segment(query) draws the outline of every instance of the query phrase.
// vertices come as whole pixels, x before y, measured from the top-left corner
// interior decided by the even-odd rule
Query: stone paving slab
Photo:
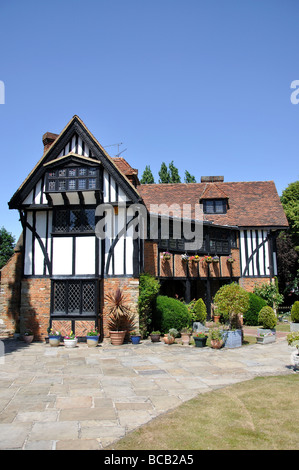
[[[67,449],[102,449],[121,438],[128,432],[148,422],[160,414],[172,409],[200,393],[204,393],[261,375],[294,374],[290,361],[291,349],[283,337],[274,343],[265,345],[251,345],[236,349],[225,349],[217,350],[159,343],[152,343],[147,340],[138,345],[126,344],[114,347],[105,341],[96,348],[88,348],[85,343],[79,343],[75,349],[65,349],[63,345],[55,349],[44,343],[33,343],[29,345],[12,339],[5,340],[5,355],[0,366],[0,449],[62,450]]]

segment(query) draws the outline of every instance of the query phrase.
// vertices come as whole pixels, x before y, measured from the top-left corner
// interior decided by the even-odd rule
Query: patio
[[[113,346],[107,341],[94,348],[89,348],[82,342],[74,349],[66,349],[63,345],[55,349],[44,343],[27,344],[11,339],[3,340],[6,355],[0,359],[0,449],[43,449],[47,450],[74,449],[102,449],[119,439],[127,433],[200,393],[204,393],[261,375],[292,374],[293,370],[290,364],[291,349],[283,337],[268,345],[251,345],[236,349],[215,349],[157,343],[145,340],[139,345],[125,344],[121,346]]]

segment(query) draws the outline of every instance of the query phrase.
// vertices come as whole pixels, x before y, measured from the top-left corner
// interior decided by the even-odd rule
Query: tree
[[[170,175],[166,165],[165,162],[162,162],[161,167],[159,173],[159,183],[162,184],[168,184],[170,181]]]
[[[287,188],[283,192],[281,198],[281,202],[283,206],[284,210],[290,226],[289,231],[296,250],[299,251],[299,181],[295,181],[297,182],[290,183]]]
[[[278,271],[278,275],[281,292],[284,292],[286,304],[291,304],[299,296],[299,181],[294,182],[289,184],[287,188],[282,192],[281,200],[289,225],[288,231],[280,233],[277,239],[277,249]]]
[[[170,183],[181,183],[181,180],[179,175],[178,170],[174,165],[174,164],[173,160],[169,165]]]
[[[15,237],[10,233],[3,227],[0,230],[0,269],[5,265],[14,252],[15,241]]]
[[[186,169],[185,172],[185,177],[184,179],[185,183],[196,183],[196,180],[194,176],[190,174]]]
[[[231,283],[223,286],[218,290],[215,296],[214,300],[214,304],[216,309],[218,313],[216,314],[221,314],[224,320],[230,322],[231,326],[235,323],[239,323],[238,317],[248,311],[249,305],[249,293],[242,288],[239,284],[235,283]]]
[[[140,179],[141,184],[155,184],[154,177],[151,171],[150,166],[147,165],[142,175],[141,180]]]

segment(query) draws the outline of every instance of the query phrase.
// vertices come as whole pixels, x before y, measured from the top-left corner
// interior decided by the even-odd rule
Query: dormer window
[[[61,168],[56,170],[52,170],[47,173],[46,184],[46,191],[51,192],[81,191],[92,190],[99,189],[99,172],[98,168],[90,167],[69,167],[65,168]]]
[[[202,201],[203,203],[203,210],[205,214],[222,214],[226,213],[227,209],[227,200],[225,199],[206,199]]]

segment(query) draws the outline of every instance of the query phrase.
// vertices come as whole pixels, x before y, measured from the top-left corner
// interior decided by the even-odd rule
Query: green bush
[[[254,289],[254,293],[264,299],[267,303],[267,305],[273,307],[273,306],[277,307],[281,304],[282,304],[284,299],[283,295],[279,293],[278,287],[276,283],[270,283],[272,284],[265,283],[261,285],[256,285]]]
[[[259,313],[258,318],[258,323],[264,327],[262,328],[271,329],[275,328],[275,327],[277,323],[277,318],[272,308],[268,306],[264,306]]]
[[[214,304],[216,308],[215,314],[221,315],[225,322],[231,321],[233,317],[243,314],[248,310],[249,306],[249,293],[238,284],[236,283],[232,283],[223,286],[218,290],[215,296],[214,300]]]
[[[258,316],[261,309],[265,306],[267,306],[267,302],[263,299],[257,295],[253,293],[249,293],[249,306],[248,310],[244,313],[243,317],[243,321],[245,325],[254,326],[258,325]]]
[[[291,312],[291,318],[292,322],[297,323],[299,323],[299,301],[295,301],[292,307]]]
[[[139,296],[138,300],[139,320],[139,327],[142,337],[147,337],[148,333],[152,328],[152,318],[153,312],[155,308],[155,301],[160,289],[160,285],[159,281],[149,274],[145,273],[140,275],[139,282]]]
[[[195,303],[193,309],[193,321],[197,321],[202,323],[203,325],[205,322],[207,317],[207,313],[206,306],[203,300],[204,299],[199,298]]]
[[[155,329],[159,329],[163,333],[168,333],[169,330],[173,328],[177,329],[179,331],[188,326],[190,322],[190,315],[187,307],[183,303],[176,299],[165,296],[159,295],[156,300],[156,304],[155,315],[154,321]]]

